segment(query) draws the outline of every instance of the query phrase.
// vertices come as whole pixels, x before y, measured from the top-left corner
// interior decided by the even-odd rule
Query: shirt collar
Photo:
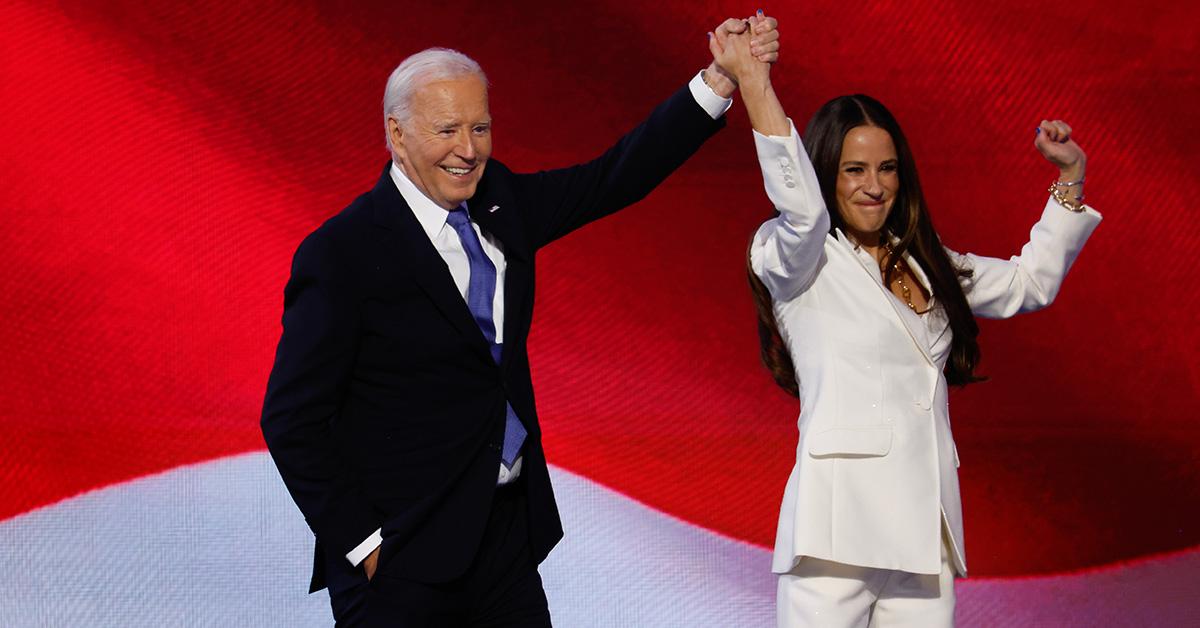
[[[390,170],[391,179],[415,216],[431,241],[435,239],[446,224],[447,218],[449,212],[435,203],[419,190],[399,167],[397,163],[393,160]],[[466,209],[465,203],[461,206]]]

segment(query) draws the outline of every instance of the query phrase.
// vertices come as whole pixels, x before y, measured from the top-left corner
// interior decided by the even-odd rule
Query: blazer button
[[[499,451],[501,449],[501,445],[497,443],[488,443],[487,445],[488,449],[495,451]]]

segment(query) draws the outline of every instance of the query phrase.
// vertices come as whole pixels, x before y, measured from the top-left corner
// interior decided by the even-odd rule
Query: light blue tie
[[[493,316],[493,305],[496,287],[496,269],[492,262],[485,254],[465,208],[461,206],[448,212],[447,222],[456,230],[468,258],[470,272],[467,295],[468,308],[490,346],[493,360],[500,365],[503,345],[495,343],[496,334]],[[510,403],[506,399],[506,424],[501,455],[502,463],[511,468],[527,434]]]

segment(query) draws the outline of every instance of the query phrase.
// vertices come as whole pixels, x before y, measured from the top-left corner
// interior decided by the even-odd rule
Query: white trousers
[[[937,575],[916,574],[895,570],[862,567],[807,557],[802,558],[792,570],[779,576],[777,591],[777,624],[779,628],[897,628],[902,627],[923,628],[952,627],[954,623],[954,573],[943,534],[941,573]]]

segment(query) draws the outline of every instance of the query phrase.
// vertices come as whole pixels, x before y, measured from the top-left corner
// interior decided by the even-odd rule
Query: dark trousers
[[[405,628],[502,628],[548,628],[551,622],[542,582],[530,555],[527,506],[523,483],[519,480],[513,484],[497,488],[481,546],[472,565],[464,575],[448,583],[425,583],[378,573],[368,582],[361,567],[354,567],[342,556],[327,559],[327,573],[334,616],[338,626]]]

